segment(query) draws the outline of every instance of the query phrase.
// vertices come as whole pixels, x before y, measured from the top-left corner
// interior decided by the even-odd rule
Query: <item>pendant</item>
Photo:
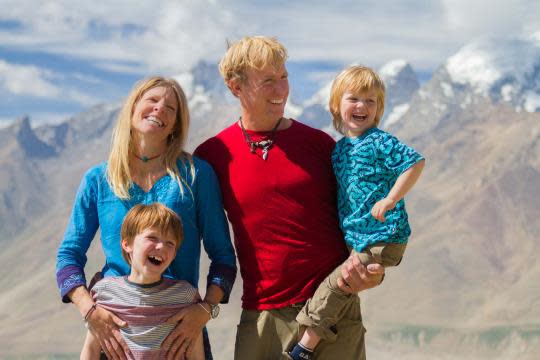
[[[269,139],[265,140],[259,141],[258,140],[257,145],[262,148],[266,148],[269,149],[273,143],[273,141]]]
[[[263,147],[262,156],[263,160],[265,160],[266,161],[268,157],[268,149],[266,146],[264,149]]]
[[[142,156],[141,160],[145,163],[148,162],[149,158],[146,156]]]

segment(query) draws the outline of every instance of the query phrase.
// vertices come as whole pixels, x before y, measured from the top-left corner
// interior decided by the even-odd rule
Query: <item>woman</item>
[[[189,344],[193,342],[209,319],[209,313],[219,301],[226,304],[236,275],[235,258],[221,202],[221,196],[215,174],[209,165],[183,151],[188,131],[189,117],[186,96],[176,81],[159,77],[152,77],[137,84],[128,97],[120,113],[113,133],[111,150],[108,161],[92,168],[85,174],[77,193],[72,213],[63,241],[58,250],[56,272],[58,285],[64,302],[73,302],[87,322],[88,327],[99,341],[103,350],[110,359],[125,359],[124,351],[128,351],[117,327],[127,325],[112,313],[100,308],[92,310],[94,303],[86,287],[84,272],[87,251],[99,227],[106,260],[102,272],[103,276],[120,276],[129,274],[129,267],[122,257],[120,243],[120,228],[124,217],[131,207],[140,203],[160,202],[175,211],[182,219],[185,237],[182,247],[166,274],[172,278],[186,280],[194,286],[198,285],[201,238],[211,261],[207,287],[203,305],[195,304],[183,310],[171,320],[179,323],[161,346],[169,348],[168,358],[178,358],[189,352]],[[212,357],[207,348],[207,359]]]

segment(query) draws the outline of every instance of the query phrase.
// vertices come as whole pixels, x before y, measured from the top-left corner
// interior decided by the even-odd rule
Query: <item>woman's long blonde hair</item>
[[[107,179],[115,195],[122,199],[129,199],[129,189],[132,184],[132,179],[129,164],[129,155],[134,151],[132,142],[131,127],[133,112],[137,103],[148,90],[157,87],[163,87],[174,90],[178,104],[175,126],[167,139],[167,149],[164,155],[163,161],[168,174],[178,182],[182,196],[184,196],[183,183],[191,193],[190,187],[195,179],[195,170],[191,155],[184,151],[188,133],[190,119],[186,95],[180,86],[175,80],[158,76],[153,76],[137,83],[129,94],[118,116],[116,125],[113,131],[111,145],[107,168]],[[180,173],[177,164],[178,160],[189,163],[191,178],[191,184],[187,183]]]

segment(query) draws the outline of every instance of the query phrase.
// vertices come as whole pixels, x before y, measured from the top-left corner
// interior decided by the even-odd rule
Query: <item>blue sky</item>
[[[496,38],[527,35],[540,30],[540,2],[532,0],[510,0],[498,2],[496,7],[488,0],[417,0],[389,1],[337,0],[333,2],[318,0],[302,1],[174,0],[133,1],[127,0],[91,1],[71,0],[0,0],[0,124],[24,115],[30,115],[34,123],[62,120],[97,103],[121,101],[136,80],[153,73],[172,75],[187,71],[202,59],[216,64],[225,49],[227,39],[237,39],[246,34],[264,34],[278,37],[288,48],[290,57],[289,66],[293,101],[303,102],[344,65],[355,62],[378,68],[388,61],[398,58],[406,59],[424,79],[458,49],[475,37],[490,36]]]

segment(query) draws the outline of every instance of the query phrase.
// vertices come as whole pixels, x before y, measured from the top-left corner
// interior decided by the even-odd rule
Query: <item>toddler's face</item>
[[[375,90],[372,89],[365,92],[355,93],[347,91],[342,95],[340,106],[340,112],[343,123],[343,129],[346,136],[353,137],[360,136],[367,130],[375,126],[375,119],[377,112],[377,95]]]
[[[122,245],[131,258],[131,271],[130,280],[138,283],[145,284],[156,282],[160,280],[163,273],[167,268],[175,257],[176,253],[176,239],[169,234],[164,234],[156,229],[146,229],[135,237],[132,244],[129,245],[123,241]]]

